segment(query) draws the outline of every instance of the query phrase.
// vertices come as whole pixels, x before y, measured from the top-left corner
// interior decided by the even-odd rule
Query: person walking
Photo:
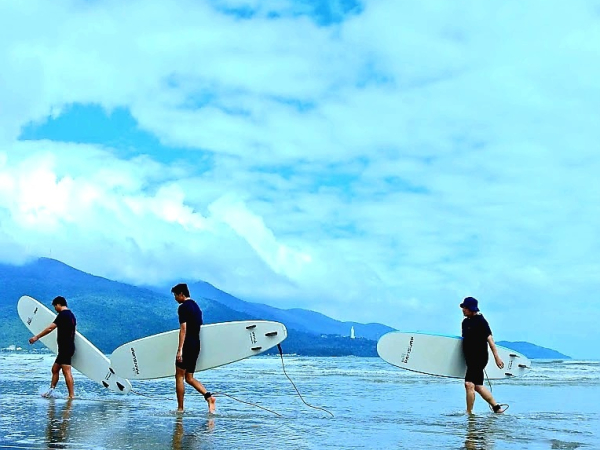
[[[178,304],[179,302],[178,313],[180,327],[178,345],[175,364],[176,366],[176,391],[178,406],[177,412],[184,412],[184,402],[185,388],[184,381],[193,387],[202,395],[208,404],[209,413],[215,413],[215,408],[216,400],[213,396],[202,384],[202,383],[194,378],[194,374],[197,360],[201,349],[200,338],[200,329],[203,322],[202,311],[194,300],[190,298],[188,286],[183,283],[175,285],[171,290]]]
[[[464,316],[462,324],[462,348],[467,368],[465,379],[466,401],[467,413],[472,414],[476,392],[490,405],[495,413],[501,413],[505,411],[505,405],[498,404],[489,390],[484,385],[484,370],[488,362],[488,345],[492,352],[497,366],[502,369],[504,364],[499,355],[488,323],[478,308],[478,300],[472,297],[466,297],[460,305]]]
[[[57,328],[57,337],[58,353],[51,369],[52,375],[50,389],[45,393],[41,395],[44,397],[52,397],[59,380],[59,376],[61,369],[63,374],[70,398],[74,398],[74,383],[71,368],[71,361],[75,351],[75,345],[76,319],[74,315],[68,307],[66,299],[60,295],[53,299],[52,304],[58,314],[55,319],[51,324],[38,334],[29,339],[29,343],[33,344],[41,338],[47,335]]]

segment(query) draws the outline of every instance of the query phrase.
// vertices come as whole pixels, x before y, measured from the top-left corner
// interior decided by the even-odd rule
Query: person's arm
[[[55,323],[51,323],[48,327],[43,330],[43,331],[29,339],[29,343],[32,344],[34,343],[43,337],[47,335],[55,329],[58,327]]]
[[[182,350],[186,334],[186,322],[184,322],[180,324],[179,336],[178,347],[176,358],[177,362],[182,360]]]
[[[496,365],[501,369],[505,366],[497,351],[497,349],[492,335],[490,334],[487,339],[487,341],[495,359]]]

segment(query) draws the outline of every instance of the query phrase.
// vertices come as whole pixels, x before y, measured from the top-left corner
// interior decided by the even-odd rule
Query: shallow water
[[[533,362],[532,371],[524,378],[493,382],[492,390],[497,400],[511,405],[504,415],[494,415],[479,397],[476,402],[475,415],[464,414],[464,389],[461,381],[419,375],[390,366],[378,358],[329,358],[285,357],[285,369],[308,404],[332,412],[307,407],[284,374],[280,358],[273,356],[256,357],[195,375],[212,391],[224,393],[267,409],[242,403],[222,395],[217,396],[217,414],[208,415],[204,399],[188,386],[186,390],[186,413],[177,416],[173,379],[132,382],[135,392],[124,396],[106,390],[75,372],[76,399],[68,402],[64,382],[60,381],[56,398],[44,399],[39,395],[47,389],[53,356],[47,353],[1,352],[0,357],[0,448],[131,449],[318,449],[323,448],[346,449],[381,448],[416,449],[600,449],[600,407],[600,362]]]

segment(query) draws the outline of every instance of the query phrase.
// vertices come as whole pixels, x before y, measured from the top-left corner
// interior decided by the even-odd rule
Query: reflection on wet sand
[[[73,399],[67,399],[62,407],[58,405],[56,399],[49,397],[48,404],[46,435],[48,446],[52,448],[67,448],[67,443],[69,436],[70,414],[71,416],[72,405]]]
[[[495,423],[497,418],[493,416],[482,416],[470,415],[467,419],[467,430],[464,448],[468,450],[489,450],[493,449],[495,440],[494,435],[496,431]]]
[[[183,416],[179,414],[175,421],[172,440],[172,450],[180,450],[192,448],[197,449],[202,448],[202,438],[204,434],[213,430],[215,425],[213,418],[208,418],[205,423],[195,428],[193,432],[185,434],[184,427]]]

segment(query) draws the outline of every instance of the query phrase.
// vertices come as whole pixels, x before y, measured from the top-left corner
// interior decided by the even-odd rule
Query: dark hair
[[[61,296],[58,296],[53,299],[52,304],[54,306],[56,305],[67,306],[67,302],[65,298]]]
[[[187,284],[183,283],[179,283],[171,289],[171,292],[176,295],[180,294],[184,294],[186,297],[190,297],[190,295]]]

